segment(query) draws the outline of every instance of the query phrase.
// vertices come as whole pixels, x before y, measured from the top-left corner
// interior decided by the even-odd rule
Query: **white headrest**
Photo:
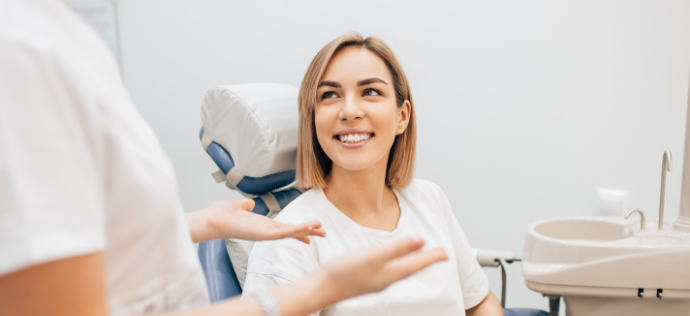
[[[297,135],[298,125],[297,88],[286,84],[264,83],[251,83],[215,87],[207,92],[202,103],[202,121],[205,132],[211,140],[223,146],[232,156],[236,169],[245,176],[260,177],[287,170],[294,170],[296,165]]]

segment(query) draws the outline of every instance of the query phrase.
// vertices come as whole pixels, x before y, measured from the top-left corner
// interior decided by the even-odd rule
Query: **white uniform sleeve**
[[[470,245],[464,232],[457,219],[453,213],[449,202],[441,188],[434,184],[436,193],[436,197],[441,209],[446,217],[452,236],[458,269],[459,279],[462,291],[465,309],[469,309],[480,303],[487,295],[489,291],[489,284],[488,279],[472,252]]]
[[[99,170],[97,145],[99,137],[99,124],[96,107],[84,98],[81,83],[76,81],[76,77],[50,48],[50,43],[24,43],[0,36],[0,276],[39,263],[102,250],[105,246],[104,205],[102,176]]]
[[[247,268],[247,272],[242,295],[246,295],[267,289],[296,282],[303,278],[305,275],[317,269],[319,265],[315,241],[312,238],[312,244],[308,245],[294,239],[289,238],[280,240],[255,242],[250,254]],[[278,217],[275,220],[296,224],[304,222],[300,219],[289,220]],[[312,316],[319,315],[319,311],[312,314]]]

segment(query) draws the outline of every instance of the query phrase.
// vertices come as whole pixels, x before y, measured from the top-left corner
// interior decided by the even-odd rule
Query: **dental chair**
[[[204,149],[218,167],[218,171],[212,174],[217,183],[224,183],[227,187],[253,199],[256,205],[252,212],[273,218],[286,206],[302,193],[294,187],[296,158],[298,113],[297,106],[297,89],[289,85],[268,83],[254,83],[215,87],[207,92],[202,104],[202,127],[199,136]],[[217,239],[198,244],[199,257],[207,281],[211,302],[214,303],[241,294],[248,256],[254,242],[229,239]],[[505,303],[505,272],[502,262],[509,263],[518,260],[511,252],[472,249],[481,266],[501,267],[503,279],[501,301]],[[514,309],[504,309],[505,316],[550,316],[547,312],[531,309]]]

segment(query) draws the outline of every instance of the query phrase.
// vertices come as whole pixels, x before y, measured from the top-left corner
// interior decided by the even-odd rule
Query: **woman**
[[[116,63],[98,36],[70,11],[62,0],[0,0],[0,315],[67,315],[71,316],[169,314],[183,311],[184,315],[304,315],[346,298],[383,289],[389,284],[444,258],[443,251],[422,252],[400,258],[422,246],[422,241],[409,239],[358,254],[326,266],[296,283],[251,297],[237,298],[208,307],[208,297],[203,274],[192,243],[215,238],[240,238],[258,240],[292,237],[309,243],[309,236],[324,236],[320,223],[310,220],[297,225],[283,224],[249,212],[254,206],[252,200],[215,202],[208,209],[183,215],[172,166],[152,130],[139,114],[126,93]]]
[[[412,180],[415,153],[416,131],[414,109],[407,78],[392,52],[381,40],[349,34],[330,42],[314,57],[303,80],[299,96],[300,120],[297,175],[299,183],[306,191],[275,218],[279,221],[298,224],[306,219],[318,219],[328,233],[328,238],[315,240],[310,246],[288,240],[256,243],[250,255],[245,286],[245,293],[272,286],[290,284],[334,257],[350,251],[387,242],[393,239],[414,234],[422,236],[429,246],[446,248],[449,259],[392,286],[383,292],[344,301],[321,311],[324,315],[459,315],[465,312],[469,315],[503,315],[500,305],[489,289],[487,278],[480,268],[442,190],[430,181]]]

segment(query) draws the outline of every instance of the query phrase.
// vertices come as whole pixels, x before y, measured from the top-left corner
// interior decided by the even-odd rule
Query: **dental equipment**
[[[522,266],[526,284],[530,289],[548,296],[563,296],[566,304],[566,315],[572,316],[645,315],[690,315],[690,274],[687,267],[690,263],[690,98],[689,94],[686,121],[685,148],[679,217],[672,222],[672,229],[664,229],[664,211],[666,183],[666,173],[672,171],[672,158],[670,150],[663,153],[658,223],[649,220],[650,224],[657,224],[658,230],[645,230],[646,219],[642,211],[634,209],[628,212],[623,219],[616,217],[572,217],[541,220],[529,226],[525,240]],[[627,220],[635,212],[640,214],[640,228],[635,227]]]

